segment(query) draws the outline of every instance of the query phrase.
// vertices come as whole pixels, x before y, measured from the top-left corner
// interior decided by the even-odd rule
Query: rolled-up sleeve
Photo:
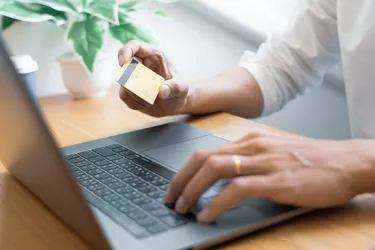
[[[336,8],[336,0],[309,0],[302,6],[296,19],[286,32],[280,35],[270,36],[265,43],[260,46],[256,54],[249,52],[245,52],[238,65],[245,68],[253,75],[259,85],[263,95],[264,103],[263,116],[271,114],[279,110],[287,103],[303,92],[308,87],[321,84],[324,74],[338,62],[340,53],[337,27]]]

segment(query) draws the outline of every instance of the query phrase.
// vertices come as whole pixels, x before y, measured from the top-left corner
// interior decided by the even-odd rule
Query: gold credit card
[[[160,86],[164,83],[165,79],[148,68],[142,64],[137,60],[133,58],[133,59],[123,65],[116,79],[117,82],[131,92],[150,104],[153,104],[159,92]]]

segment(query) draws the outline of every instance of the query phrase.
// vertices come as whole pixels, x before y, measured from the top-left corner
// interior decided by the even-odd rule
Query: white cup
[[[31,56],[27,55],[18,55],[11,58],[16,69],[19,74],[23,80],[26,86],[34,100],[37,102],[36,81],[36,72],[39,68],[38,69],[38,64]]]

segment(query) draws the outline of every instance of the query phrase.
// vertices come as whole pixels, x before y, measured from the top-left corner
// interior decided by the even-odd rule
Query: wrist
[[[355,167],[354,165],[349,171],[352,178],[353,185],[357,195],[367,193],[375,193],[375,183],[374,185],[375,177],[375,141],[370,141],[361,140],[357,141],[352,141],[352,144],[355,148],[353,156],[357,156],[358,162]]]

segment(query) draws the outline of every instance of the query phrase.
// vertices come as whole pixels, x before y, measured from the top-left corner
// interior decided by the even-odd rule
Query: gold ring
[[[234,156],[232,157],[234,162],[235,170],[236,175],[241,175],[241,162],[240,158],[236,155],[232,155]]]

